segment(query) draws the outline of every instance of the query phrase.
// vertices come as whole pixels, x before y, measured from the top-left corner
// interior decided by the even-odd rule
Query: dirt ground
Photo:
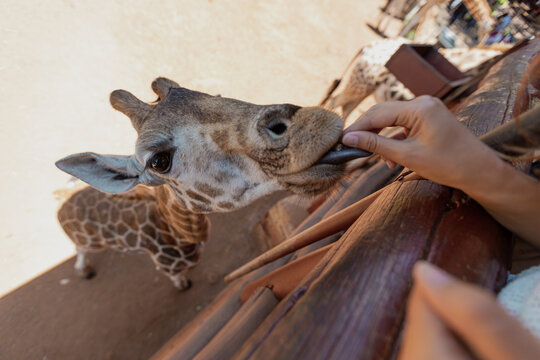
[[[74,0],[35,2],[4,0],[0,3],[0,120],[0,150],[3,156],[0,196],[0,317],[0,359],[145,359],[205,306],[223,286],[221,276],[258,252],[249,236],[250,228],[279,196],[263,199],[253,206],[236,213],[212,215],[213,230],[201,264],[191,275],[196,286],[184,293],[177,293],[167,280],[155,271],[147,256],[123,255],[107,252],[92,256],[99,274],[90,281],[78,280],[72,270],[74,248],[57,224],[56,213],[59,203],[53,194],[66,186],[69,176],[54,168],[54,161],[66,155],[90,150],[103,153],[132,154],[135,134],[127,118],[113,110],[108,103],[108,95],[113,89],[124,88],[148,102],[155,98],[150,89],[152,78],[167,76],[192,89],[258,103],[286,102],[307,105],[317,104],[333,79],[338,77],[361,46],[378,38],[365,24],[376,21],[381,1],[308,1],[202,1],[194,2],[169,0],[157,2],[96,0],[91,2]]]

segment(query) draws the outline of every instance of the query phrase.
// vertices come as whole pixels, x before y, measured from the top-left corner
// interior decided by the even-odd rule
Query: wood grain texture
[[[227,359],[235,353],[237,349],[251,334],[272,309],[276,306],[278,302],[271,289],[263,287],[256,290],[249,299],[236,313],[233,317],[216,335],[197,355],[193,360],[204,360]]]

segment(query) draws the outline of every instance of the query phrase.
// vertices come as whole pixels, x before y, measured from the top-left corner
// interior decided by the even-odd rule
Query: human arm
[[[458,280],[448,274],[425,262],[420,262],[415,265],[413,272],[414,284],[408,304],[405,331],[399,358],[403,360],[444,359],[465,359],[478,358],[493,360],[528,359],[538,359],[540,355],[540,342],[515,319],[510,316],[497,302],[494,296],[488,291]]]
[[[537,222],[540,218],[540,182],[515,169],[498,157],[496,153],[470,133],[439,100],[428,96],[422,96],[410,102],[391,102],[374,106],[346,130],[342,141],[345,145],[354,146],[379,154],[387,159],[407,167],[424,177],[438,183],[460,189],[477,201],[500,223],[536,246],[540,248],[540,233]],[[375,134],[381,129],[390,126],[404,126],[406,138],[401,140],[390,139]]]

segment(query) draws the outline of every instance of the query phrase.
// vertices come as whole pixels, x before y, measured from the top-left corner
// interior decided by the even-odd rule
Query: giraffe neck
[[[168,225],[175,231],[184,238],[186,242],[194,243],[198,243],[206,240],[208,236],[209,224],[209,220],[205,214],[196,214],[186,208],[176,197],[172,189],[166,185],[155,187],[155,194],[157,202],[157,206],[158,210]]]

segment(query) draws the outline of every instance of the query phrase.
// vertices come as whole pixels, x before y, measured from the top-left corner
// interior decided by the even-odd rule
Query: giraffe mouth
[[[344,145],[340,143],[338,143],[322,156],[314,165],[319,165],[323,164],[330,165],[339,165],[344,164],[352,160],[365,157],[372,155],[372,153],[365,150],[354,148],[349,147]]]
[[[317,161],[307,168],[299,172],[281,177],[280,182],[286,186],[290,190],[296,193],[306,195],[315,195],[327,190],[333,186],[345,173],[346,163],[352,160],[365,157],[370,156],[370,152],[364,150],[347,147],[339,142],[323,154]]]

